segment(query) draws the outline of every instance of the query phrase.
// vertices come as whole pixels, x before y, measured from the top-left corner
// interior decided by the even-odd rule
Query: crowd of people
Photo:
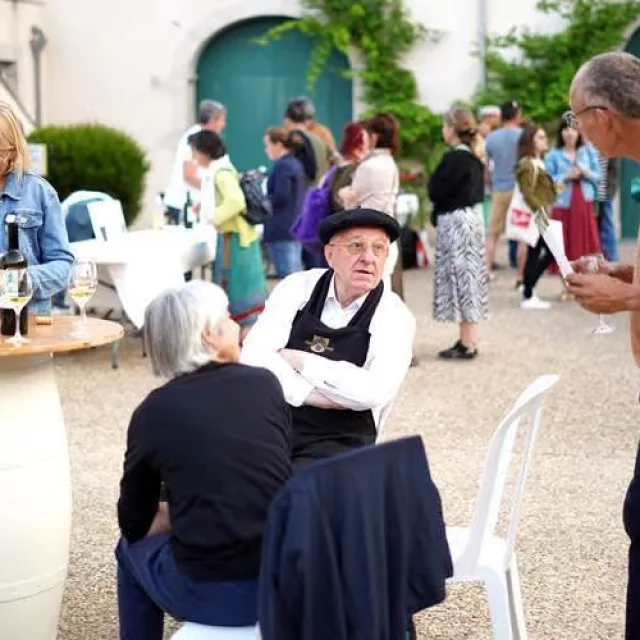
[[[338,149],[330,132],[317,121],[309,98],[296,98],[285,108],[283,123],[264,132],[265,153],[273,162],[265,188],[272,212],[261,236],[246,216],[247,199],[223,138],[227,115],[223,105],[207,100],[200,105],[200,121],[182,136],[165,202],[169,217],[178,220],[189,197],[217,232],[217,255],[211,283],[197,280],[162,293],[145,310],[145,338],[155,373],[169,379],[140,403],[130,422],[117,512],[122,536],[117,548],[120,637],[124,640],[160,640],[165,614],[207,625],[239,627],[255,625],[262,538],[270,503],[291,477],[319,461],[375,443],[411,364],[416,324],[412,313],[391,285],[397,272],[400,229],[394,210],[399,189],[398,123],[389,113],[346,125]],[[616,157],[640,158],[640,98],[640,61],[618,52],[597,57],[578,72],[571,89],[572,110],[561,121],[551,151],[544,128],[526,120],[517,101],[482,109],[478,121],[469,109],[455,107],[443,117],[442,135],[449,148],[427,183],[436,237],[433,311],[435,319],[459,325],[458,341],[438,355],[444,359],[473,360],[478,354],[478,323],[488,315],[490,282],[499,269],[496,252],[518,191],[531,212],[543,212],[562,223],[564,246],[575,272],[566,277],[566,292],[595,314],[632,311],[632,346],[640,363],[640,302],[634,266],[618,265],[611,202],[616,186]],[[63,288],[72,258],[56,193],[45,180],[29,172],[26,140],[11,109],[0,102],[0,215],[28,209],[29,215],[19,220],[21,245],[34,280],[34,309],[47,312],[51,297]],[[509,256],[522,309],[546,309],[550,304],[534,295],[540,276],[553,268],[553,257],[541,235],[532,244],[512,243]],[[625,525],[630,538],[627,638],[640,638],[640,467],[638,463],[625,505]],[[265,246],[281,280],[268,295],[261,244]],[[580,257],[602,253],[599,275],[583,274]]]

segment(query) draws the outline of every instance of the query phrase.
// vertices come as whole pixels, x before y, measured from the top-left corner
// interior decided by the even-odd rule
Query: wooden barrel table
[[[0,340],[0,639],[5,640],[55,640],[68,565],[71,513],[71,486],[67,438],[53,363],[55,354],[80,350],[108,344],[119,340],[123,335],[123,328],[117,323],[91,318],[87,319],[86,336],[78,337],[74,335],[80,320],[73,316],[54,316],[50,325],[30,325],[27,345],[14,346]]]

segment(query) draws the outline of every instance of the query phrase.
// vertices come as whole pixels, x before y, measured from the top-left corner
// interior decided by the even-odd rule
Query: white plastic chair
[[[127,229],[122,207],[122,204],[117,200],[107,200],[103,201],[91,202],[87,206],[94,234],[97,240],[105,241],[112,240],[126,233]]]
[[[182,625],[178,631],[171,636],[171,640],[260,640],[260,633],[258,627],[246,627],[238,628],[216,627],[208,626],[187,622]]]
[[[447,535],[454,565],[454,574],[449,582],[480,581],[486,585],[494,636],[494,640],[525,640],[527,636],[516,558],[514,548],[524,489],[532,456],[535,438],[541,422],[543,406],[546,395],[559,379],[558,375],[544,375],[535,380],[519,397],[514,406],[497,428],[490,443],[471,524],[469,528],[455,527],[447,528]],[[514,442],[522,418],[526,421],[523,458],[514,491],[509,524],[506,539],[494,535]]]

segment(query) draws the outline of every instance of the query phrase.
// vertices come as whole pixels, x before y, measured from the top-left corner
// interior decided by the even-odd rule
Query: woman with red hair
[[[399,124],[395,117],[387,113],[379,113],[362,124],[368,135],[372,149],[359,164],[353,176],[352,184],[347,188],[341,190],[340,197],[345,208],[350,209],[358,207],[374,209],[395,217],[396,203],[399,190],[399,170],[394,158],[399,149]],[[397,243],[393,243],[385,265],[385,280],[389,283],[399,256]]]
[[[337,193],[343,188],[351,185],[357,165],[369,153],[369,140],[368,135],[363,125],[357,122],[346,123],[343,132],[340,151],[342,157],[342,161],[329,177],[331,196],[331,214],[344,210],[344,206]]]

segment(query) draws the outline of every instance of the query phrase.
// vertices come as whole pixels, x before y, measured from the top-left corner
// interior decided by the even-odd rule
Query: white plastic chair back
[[[191,623],[185,623],[176,633],[171,636],[171,640],[260,640],[260,633],[258,627],[229,628],[225,627],[214,627]]]
[[[95,237],[100,241],[107,241],[112,240],[126,233],[126,224],[121,203],[117,200],[105,200],[107,201],[92,202],[87,205],[92,226]]]
[[[466,572],[473,573],[478,564],[479,554],[485,543],[494,533],[498,518],[514,442],[522,419],[526,421],[523,458],[512,498],[512,505],[506,540],[505,556],[503,562],[506,569],[513,552],[524,490],[537,433],[542,418],[543,404],[547,393],[557,382],[560,377],[554,374],[539,377],[519,396],[514,406],[497,428],[490,442],[470,529],[469,542],[458,565]]]

